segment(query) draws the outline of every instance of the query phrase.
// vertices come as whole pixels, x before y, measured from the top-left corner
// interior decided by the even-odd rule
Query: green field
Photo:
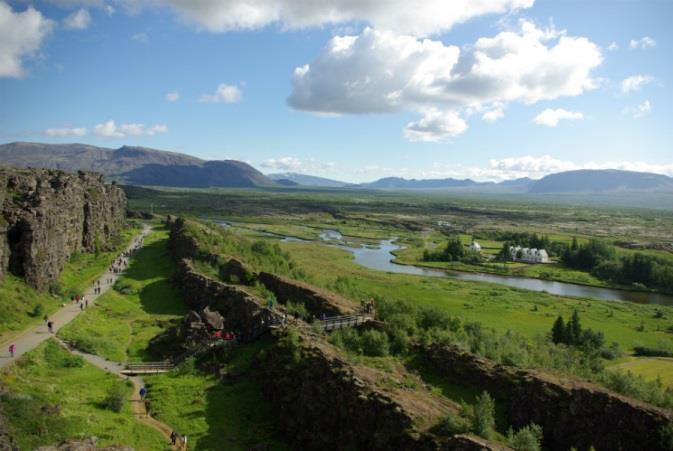
[[[139,232],[139,227],[131,223],[129,227],[123,229],[119,237],[114,240],[114,249],[96,254],[92,253],[78,253],[74,254],[64,268],[58,283],[54,285],[53,293],[43,293],[35,291],[22,280],[10,274],[6,274],[0,288],[0,341],[3,341],[19,331],[23,330],[31,324],[41,322],[44,316],[49,314],[56,310],[75,293],[81,293],[90,286],[93,280],[100,276],[119,254]]]
[[[125,403],[120,413],[113,412],[104,406],[104,400],[111,386],[121,384],[129,399],[133,386],[126,385],[116,376],[107,373],[73,356],[50,339],[24,356],[15,364],[0,372],[0,382],[7,392],[1,397],[5,416],[8,420],[12,436],[16,438],[21,449],[33,449],[42,445],[53,445],[67,439],[98,437],[100,446],[111,445],[122,445],[144,450],[160,450],[167,449],[165,438],[155,430],[138,422],[132,413],[130,403]]]
[[[145,245],[135,256],[126,272],[116,282],[115,289],[110,290],[100,297],[96,303],[59,331],[59,336],[64,339],[76,343],[77,347],[85,351],[119,362],[143,360],[149,358],[146,351],[149,340],[161,332],[187,312],[181,298],[169,281],[175,268],[167,248],[168,232],[162,228],[153,230],[145,239]]]

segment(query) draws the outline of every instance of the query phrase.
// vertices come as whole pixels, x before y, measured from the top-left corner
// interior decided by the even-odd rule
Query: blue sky
[[[249,162],[264,172],[296,171],[351,181],[365,181],[391,175],[420,178],[467,177],[482,180],[499,180],[585,167],[645,170],[673,175],[671,33],[673,1],[487,0],[478,8],[467,0],[414,2],[364,0],[356,7],[346,0],[303,2],[284,0],[155,0],[56,0],[32,2],[0,0],[0,141],[80,142],[114,148],[127,144],[179,151],[207,159],[233,158]]]

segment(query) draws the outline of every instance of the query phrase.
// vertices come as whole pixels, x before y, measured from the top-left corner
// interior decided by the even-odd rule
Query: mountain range
[[[438,190],[493,193],[587,193],[660,191],[673,192],[673,178],[658,174],[617,170],[577,170],[548,175],[538,180],[523,178],[496,183],[492,182],[479,182],[469,179],[406,179],[398,177],[387,177],[369,183],[355,184],[325,178],[290,172],[265,175],[247,163],[234,160],[214,160],[208,161],[184,154],[134,146],[124,146],[114,149],[81,144],[54,144],[14,142],[0,145],[0,164],[12,166],[59,169],[67,171],[84,170],[101,172],[109,179],[132,185],[163,186],[201,188],[216,187],[309,187],[359,189],[410,190]]]

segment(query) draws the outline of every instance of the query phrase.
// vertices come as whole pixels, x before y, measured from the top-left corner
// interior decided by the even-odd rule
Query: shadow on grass
[[[142,281],[159,277],[163,277],[170,278],[175,270],[175,265],[170,254],[168,247],[168,238],[162,238],[158,240],[147,244],[140,249],[134,256],[129,266],[125,272],[124,277],[138,281]]]
[[[253,344],[240,346],[233,354],[228,368],[233,375],[208,389],[206,397],[205,415],[209,433],[198,441],[197,449],[222,449],[247,451],[256,445],[265,444],[269,450],[290,450],[282,439],[278,425],[267,402],[262,395],[262,388],[254,372],[252,362],[257,352],[263,347],[264,343],[258,342]]]
[[[141,305],[144,311],[150,314],[179,315],[184,315],[187,311],[181,297],[175,288],[171,284],[169,280],[158,280],[143,287],[139,294]]]

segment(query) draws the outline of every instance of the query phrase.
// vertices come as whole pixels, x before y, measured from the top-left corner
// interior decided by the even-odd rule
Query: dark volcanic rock
[[[432,346],[424,349],[427,362],[435,368],[437,372],[460,384],[468,384],[488,390],[506,400],[508,422],[516,429],[533,422],[543,427],[544,435],[544,446],[551,450],[567,450],[572,447],[583,450],[594,446],[596,450],[656,450],[665,449],[662,443],[662,432],[671,426],[673,415],[668,411],[625,397],[589,383],[569,378],[564,378],[538,371],[523,370],[497,364],[451,346]]]
[[[90,252],[106,248],[110,240],[122,227],[125,219],[126,199],[122,190],[114,184],[106,186],[100,174],[81,172],[74,174],[51,170],[24,170],[0,168],[0,202],[2,206],[2,217],[0,221],[0,278],[8,271],[25,279],[28,284],[37,289],[44,290],[57,280],[64,266],[72,254],[82,251]]]
[[[274,293],[278,300],[283,303],[291,301],[296,302],[302,302],[309,313],[317,317],[322,315],[331,316],[345,315],[355,313],[355,309],[352,301],[332,293],[299,281],[269,273],[262,272],[258,274],[258,280]]]

